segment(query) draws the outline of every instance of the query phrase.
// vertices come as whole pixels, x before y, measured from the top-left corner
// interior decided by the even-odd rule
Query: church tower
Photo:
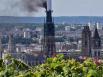
[[[2,58],[3,50],[2,39],[2,33],[0,33],[0,58]]]
[[[96,27],[93,35],[92,42],[92,57],[100,58],[98,57],[100,57],[101,47],[101,39],[99,35],[97,27]]]
[[[91,56],[91,32],[89,28],[89,26],[84,26],[84,28],[82,32],[82,55],[85,56]]]
[[[14,35],[10,33],[9,36],[8,49],[8,53],[15,53],[16,52],[14,39],[13,36]]]

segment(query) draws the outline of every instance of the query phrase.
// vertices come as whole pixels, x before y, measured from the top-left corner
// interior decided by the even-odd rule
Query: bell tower
[[[0,57],[2,60],[3,50],[2,39],[2,33],[0,33]]]
[[[12,32],[11,34],[10,32],[9,36],[8,49],[8,53],[15,53],[16,52],[14,40]]]
[[[91,56],[91,32],[89,28],[89,26],[84,26],[84,28],[82,32],[82,55],[85,56]]]

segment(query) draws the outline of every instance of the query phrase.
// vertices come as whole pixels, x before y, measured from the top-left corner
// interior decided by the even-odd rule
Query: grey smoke
[[[24,10],[28,11],[29,12],[38,11],[39,6],[40,7],[43,7],[44,2],[46,2],[46,0],[21,0],[22,5]]]
[[[43,3],[47,1],[45,0],[0,0],[0,16],[25,16],[34,14],[34,12],[36,12],[40,9],[38,8],[43,8]]]

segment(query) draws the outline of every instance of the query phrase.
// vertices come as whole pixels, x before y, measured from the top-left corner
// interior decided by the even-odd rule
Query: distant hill
[[[70,16],[72,17],[66,16],[63,16],[59,17],[53,17],[53,19],[56,25],[57,24],[67,23],[70,24],[87,24],[89,22],[95,23],[98,22],[103,23],[103,16],[99,17],[101,16]],[[0,16],[0,23],[44,23],[45,17],[19,17],[5,16]]]
[[[7,16],[0,16],[0,23],[42,23],[44,18],[42,17],[19,17]]]

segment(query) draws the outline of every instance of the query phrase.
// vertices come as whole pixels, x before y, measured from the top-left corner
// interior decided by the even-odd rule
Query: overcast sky
[[[103,16],[103,0],[52,0],[53,2],[53,16]],[[16,3],[12,1],[19,1],[20,0],[0,0],[0,16],[28,16],[26,15],[31,16],[35,16],[33,15],[38,16],[44,16],[45,14],[45,10],[43,9],[39,9],[39,11],[35,13],[31,13],[31,14],[19,9],[21,7],[15,4],[18,2],[16,2]],[[17,6],[19,7],[14,7]],[[13,6],[10,6],[11,5]]]

